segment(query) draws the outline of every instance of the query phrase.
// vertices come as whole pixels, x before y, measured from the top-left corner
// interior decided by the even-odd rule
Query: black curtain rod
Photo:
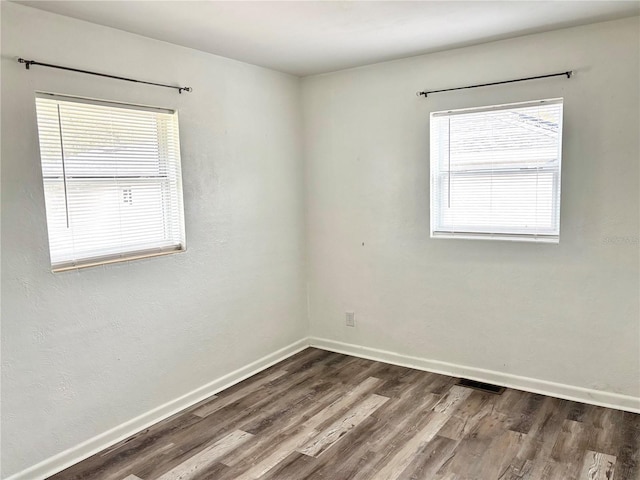
[[[90,71],[68,67],[40,62],[32,60],[26,60],[22,58],[18,58],[18,62],[25,64],[25,68],[29,70],[31,65],[41,66],[75,72],[121,80],[132,82],[168,88],[177,89],[180,94],[184,91],[189,92],[193,91],[191,87],[183,87],[163,84],[139,80],[123,77]]]
[[[429,91],[423,91],[415,93],[418,96],[423,96],[426,98],[430,94],[458,90],[475,88],[495,85],[511,83],[532,80],[552,77],[561,76],[566,76],[568,80],[573,75],[573,71],[565,71],[567,72],[562,72],[550,74],[531,77],[509,80],[475,85],[460,87]]]

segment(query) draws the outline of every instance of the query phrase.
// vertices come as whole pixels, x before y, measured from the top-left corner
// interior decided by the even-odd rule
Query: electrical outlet
[[[346,326],[353,327],[355,327],[355,313],[353,312],[346,312]]]

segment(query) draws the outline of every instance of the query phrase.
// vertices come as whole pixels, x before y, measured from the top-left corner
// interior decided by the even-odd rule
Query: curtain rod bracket
[[[559,76],[566,76],[569,80],[573,75],[574,71],[570,70],[569,71],[523,78],[480,84],[472,85],[468,86],[451,88],[429,91],[420,91],[415,94],[418,96],[423,96],[427,98],[429,94],[444,92],[467,89],[489,86],[512,83],[524,81],[540,79]]]
[[[26,60],[22,58],[18,58],[18,62],[21,63],[25,64],[25,67],[28,71],[30,68],[30,64],[31,66],[32,61]]]
[[[29,70],[31,65],[36,65],[80,73],[126,81],[168,88],[176,89],[180,94],[184,91],[188,92],[192,92],[192,87],[185,87],[163,84],[124,77],[96,72],[58,65],[39,62],[34,60],[28,60],[21,58],[17,58],[18,63],[25,64],[25,68]]]

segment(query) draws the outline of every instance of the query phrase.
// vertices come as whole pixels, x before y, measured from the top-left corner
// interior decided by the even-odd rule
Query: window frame
[[[55,273],[78,269],[185,252],[187,248],[185,226],[184,201],[182,185],[182,169],[178,111],[173,109],[105,100],[36,91],[35,96],[38,143],[43,190],[45,201],[46,216],[51,271]],[[119,249],[108,244],[103,246],[114,251],[102,255],[79,255],[59,261],[53,261],[52,236],[52,225],[49,220],[51,205],[47,198],[47,189],[51,189],[57,176],[46,175],[45,169],[40,126],[40,118],[37,109],[39,99],[85,105],[92,105],[144,112],[164,114],[170,115],[162,122],[158,122],[158,129],[161,123],[174,132],[172,140],[175,144],[171,154],[167,153],[168,142],[162,142],[161,138],[168,138],[168,131],[157,133],[157,170],[175,168],[175,179],[171,179],[169,174],[159,173],[155,176],[133,178],[123,175],[67,176],[64,167],[64,154],[61,158],[66,202],[69,179],[97,185],[127,180],[132,184],[156,185],[162,192],[157,206],[162,212],[163,223],[174,217],[179,222],[177,226],[179,233],[177,237],[170,235],[165,229],[165,239],[169,240],[166,245],[145,247],[143,242],[134,248],[123,246]],[[122,184],[119,188],[124,192],[127,189],[131,190],[132,186]],[[60,117],[59,121],[61,140],[64,136]],[[175,205],[168,199],[175,193]],[[130,197],[123,202],[131,205]],[[88,193],[97,189],[87,188]],[[163,155],[166,161],[163,165]],[[163,242],[158,238],[158,244]]]
[[[498,240],[550,243],[559,244],[560,232],[562,155],[563,135],[563,116],[564,98],[555,98],[468,108],[430,112],[430,143],[434,141],[433,125],[433,118],[523,108],[546,104],[561,104],[559,129],[558,134],[558,150],[557,167],[524,168],[515,166],[511,168],[503,168],[498,171],[480,168],[452,171],[441,171],[438,167],[438,172],[434,174],[434,164],[439,161],[440,155],[434,155],[435,148],[433,144],[430,145],[430,238],[445,238]],[[460,177],[466,175],[470,177],[485,174],[495,175],[506,174],[526,175],[527,171],[552,172],[552,224],[558,228],[537,228],[535,232],[529,233],[518,231],[514,227],[498,226],[491,226],[491,232],[481,232],[479,226],[465,225],[446,225],[437,221],[443,219],[444,202],[439,198],[437,193],[445,190],[442,186],[448,177]],[[442,149],[442,144],[437,146]]]

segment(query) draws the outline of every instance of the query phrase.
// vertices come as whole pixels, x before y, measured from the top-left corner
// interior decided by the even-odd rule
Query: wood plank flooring
[[[59,473],[51,480],[297,480],[308,479],[349,480],[640,480],[640,415],[507,389],[501,396],[454,385],[458,379],[310,348]]]

